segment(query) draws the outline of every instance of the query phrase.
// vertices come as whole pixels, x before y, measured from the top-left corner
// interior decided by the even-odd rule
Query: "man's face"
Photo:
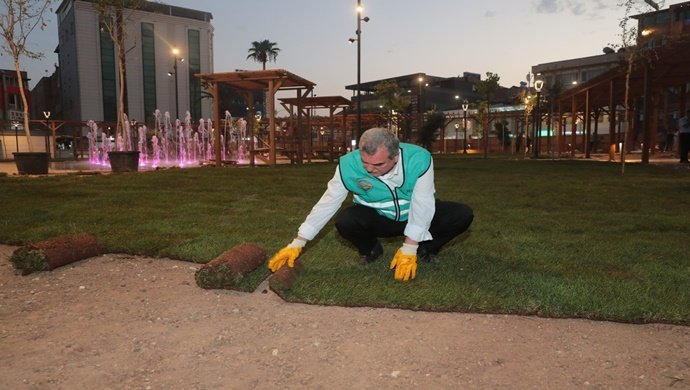
[[[371,155],[363,152],[360,154],[363,166],[372,176],[379,177],[389,172],[396,164],[399,156],[395,156],[393,159],[389,158],[389,153],[385,146],[379,146],[376,152]]]

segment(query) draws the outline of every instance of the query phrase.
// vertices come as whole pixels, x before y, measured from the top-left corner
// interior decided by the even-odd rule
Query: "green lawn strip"
[[[564,161],[494,158],[484,159],[473,156],[435,156],[437,194],[440,199],[462,201],[472,206],[476,217],[470,231],[450,243],[441,253],[441,264],[419,264],[417,279],[406,284],[395,280],[387,265],[400,244],[398,239],[384,240],[385,253],[377,262],[362,267],[353,262],[357,251],[339,237],[331,222],[300,256],[304,267],[293,288],[279,293],[289,301],[336,305],[393,307],[423,310],[529,314],[557,317],[573,317],[635,322],[690,323],[690,294],[684,286],[690,285],[690,248],[687,210],[690,205],[690,176],[687,171],[628,163],[625,175],[620,175],[620,165],[585,161]],[[334,164],[246,168],[222,168],[174,169],[118,175],[26,177],[0,177],[0,242],[17,246],[64,234],[83,232],[96,235],[105,251],[167,257],[204,264],[235,245],[247,242],[260,244],[270,255],[289,242],[333,174]],[[241,288],[250,292],[271,273],[264,266],[244,277]]]

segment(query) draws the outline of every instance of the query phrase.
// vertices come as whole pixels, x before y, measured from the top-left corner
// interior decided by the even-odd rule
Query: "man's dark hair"
[[[378,149],[381,145],[385,146],[389,153],[390,160],[399,154],[399,141],[396,135],[386,128],[370,128],[361,135],[359,147],[362,152],[371,155],[375,154]]]

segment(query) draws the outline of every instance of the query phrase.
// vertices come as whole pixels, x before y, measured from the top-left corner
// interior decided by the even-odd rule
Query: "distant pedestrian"
[[[675,141],[675,131],[672,129],[668,129],[666,132],[666,138],[664,151],[667,152],[672,152],[674,147]]]
[[[520,153],[522,151],[523,145],[523,140],[525,133],[522,131],[521,130],[516,138],[515,145],[515,151],[516,153]]]
[[[678,122],[679,132],[679,147],[680,163],[689,163],[688,156],[690,149],[690,109],[688,109],[685,116],[680,118]]]

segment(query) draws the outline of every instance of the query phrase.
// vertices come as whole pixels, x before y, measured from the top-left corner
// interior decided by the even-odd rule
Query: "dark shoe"
[[[382,246],[379,241],[376,244],[369,254],[361,255],[358,257],[357,262],[361,265],[365,265],[374,261],[379,257],[380,257],[383,252],[383,250]]]
[[[421,247],[418,251],[418,257],[421,262],[431,263],[433,264],[437,264],[441,261],[436,253],[431,253],[427,252],[427,250]]]

